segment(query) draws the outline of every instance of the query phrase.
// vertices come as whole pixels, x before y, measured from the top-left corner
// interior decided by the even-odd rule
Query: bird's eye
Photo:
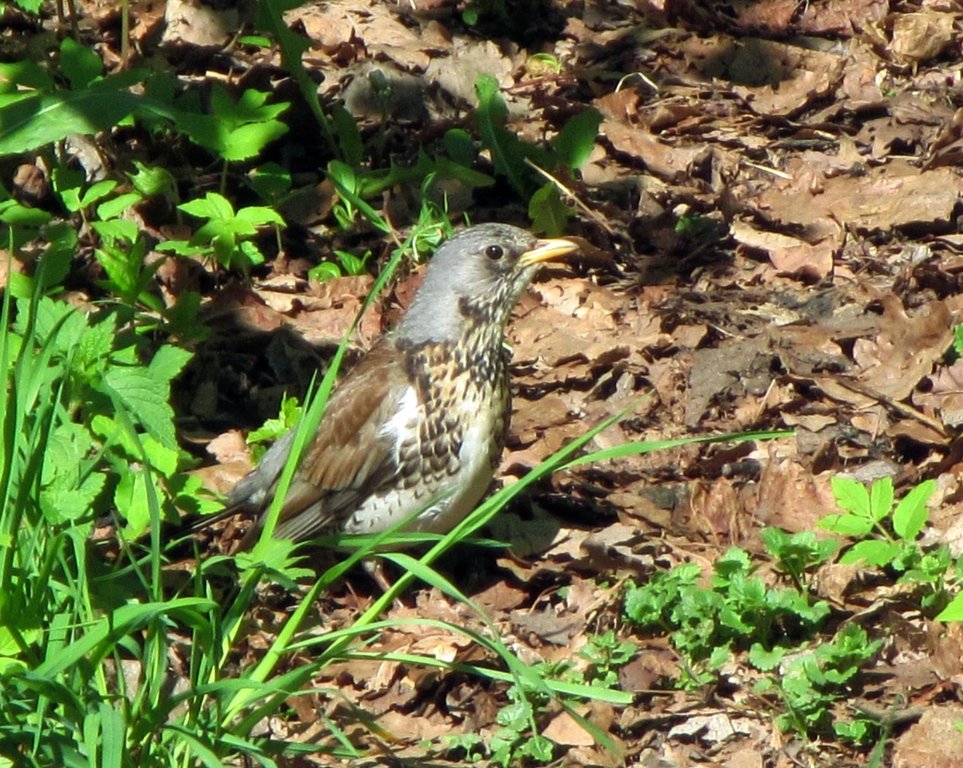
[[[497,245],[490,245],[485,249],[485,254],[490,260],[496,261],[502,258],[504,254],[504,251],[502,247]]]

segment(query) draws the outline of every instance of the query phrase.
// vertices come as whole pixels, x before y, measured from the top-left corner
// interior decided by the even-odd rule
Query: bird
[[[541,239],[519,227],[498,223],[473,225],[444,241],[432,257],[418,291],[395,328],[381,337],[333,390],[316,433],[309,438],[282,505],[273,536],[298,542],[332,534],[377,534],[408,520],[403,531],[446,534],[472,511],[488,490],[504,446],[511,411],[506,328],[515,306],[542,263],[572,253],[579,246],[564,238]],[[228,495],[226,512],[244,511],[260,513],[260,519],[241,544],[244,549],[256,541],[293,445],[294,429],[278,440]]]

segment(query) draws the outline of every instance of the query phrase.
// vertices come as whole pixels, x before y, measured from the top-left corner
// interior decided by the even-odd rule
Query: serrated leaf
[[[915,487],[901,500],[893,513],[893,526],[896,533],[905,541],[910,542],[915,540],[926,523],[928,515],[927,503],[937,489],[937,485],[934,479],[928,479]]]
[[[215,219],[229,219],[234,217],[235,213],[233,206],[224,196],[214,192],[207,192],[204,197],[192,200],[178,205],[178,209],[198,218]]]
[[[129,538],[138,538],[148,530],[150,523],[150,500],[147,487],[147,473],[141,469],[130,468],[129,472],[121,473],[114,495],[114,502],[118,511],[126,520],[125,533]]]
[[[869,493],[864,485],[850,478],[835,475],[831,480],[831,487],[838,506],[844,510],[857,516],[870,518],[870,500]]]
[[[167,401],[169,390],[168,382],[161,379],[155,374],[140,366],[128,367],[112,366],[104,375],[102,388],[106,390],[106,394],[116,397],[127,409],[131,417],[144,426],[147,431],[163,444],[171,448],[177,448],[173,424],[174,414]]]
[[[157,350],[149,364],[148,369],[151,375],[166,383],[178,376],[192,356],[192,352],[170,345],[164,345]]]
[[[78,487],[69,489],[58,487],[42,490],[40,494],[40,506],[46,520],[53,525],[64,525],[70,523],[75,523],[86,518],[86,525],[92,526],[93,514],[91,510],[94,501],[103,489],[106,479],[104,475],[99,473],[94,473],[87,476]]]
[[[785,649],[778,647],[768,650],[758,642],[754,642],[750,647],[748,654],[748,661],[752,666],[761,671],[769,671],[776,668],[780,664],[786,653]]]
[[[91,221],[91,227],[102,239],[116,245],[120,240],[126,243],[133,243],[139,234],[139,230],[136,223],[130,220],[115,219],[107,221]],[[123,257],[122,262],[126,265],[130,260]],[[114,280],[114,275],[109,276]]]
[[[869,509],[870,515],[874,521],[879,522],[888,516],[892,510],[894,498],[894,491],[892,477],[885,477],[873,483],[869,491]]]
[[[259,123],[253,123],[237,127],[229,135],[218,153],[225,161],[240,161],[249,159],[258,155],[265,146],[288,132],[288,126],[282,122],[275,120]]]

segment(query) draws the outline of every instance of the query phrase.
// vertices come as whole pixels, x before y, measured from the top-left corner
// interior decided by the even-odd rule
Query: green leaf
[[[85,209],[110,194],[117,185],[117,181],[110,179],[106,179],[95,183],[86,189],[81,196],[80,202],[81,206]]]
[[[214,192],[207,192],[204,198],[192,200],[179,205],[178,209],[198,218],[215,219],[230,219],[234,217],[235,211],[229,200],[222,195]]]
[[[885,477],[872,484],[869,493],[869,511],[870,515],[875,522],[879,522],[888,516],[892,510],[894,498],[894,491],[892,477]]]
[[[237,219],[248,223],[256,227],[270,224],[283,227],[285,223],[283,219],[276,211],[271,208],[262,206],[251,206],[240,209],[237,213]]]
[[[148,368],[150,375],[167,384],[180,373],[192,356],[192,352],[170,345],[164,345],[157,350],[149,364]]]
[[[577,170],[586,162],[594,147],[602,119],[601,113],[594,109],[588,109],[574,116],[567,121],[552,142],[557,153],[559,161],[573,171]]]
[[[928,479],[915,487],[900,501],[893,513],[893,526],[897,535],[907,542],[914,541],[917,537],[926,523],[928,515],[927,503],[937,489],[936,480]]]
[[[532,222],[532,228],[536,233],[552,237],[558,236],[563,233],[568,219],[572,216],[572,212],[561,200],[557,187],[552,183],[547,183],[533,194],[528,204],[528,214]]]
[[[506,177],[513,188],[523,197],[527,197],[527,185],[524,178],[526,152],[522,142],[510,131],[505,128],[509,112],[500,94],[500,87],[495,77],[484,75],[475,80],[475,88],[478,104],[474,113],[474,121],[484,144],[489,148],[496,171]]]
[[[761,671],[770,671],[779,666],[786,654],[786,650],[779,647],[775,647],[769,650],[757,642],[751,645],[748,654],[748,661],[752,666]]]
[[[143,199],[139,193],[133,192],[118,195],[118,196],[99,205],[96,211],[98,217],[103,220],[113,219],[119,216]],[[132,237],[130,240],[136,239]]]
[[[289,171],[276,163],[268,162],[255,169],[249,174],[248,182],[254,191],[264,200],[271,203],[275,203],[292,188],[292,179]]]
[[[241,126],[232,131],[218,153],[225,160],[231,162],[247,160],[260,154],[265,146],[288,132],[288,126],[282,122],[274,120],[267,122],[250,124]]]
[[[171,195],[176,189],[176,183],[171,172],[161,166],[148,166],[141,162],[134,160],[136,172],[127,174],[134,189],[144,197],[152,197],[156,195]]]
[[[210,150],[227,161],[236,161],[251,158],[258,154],[266,144],[287,132],[287,125],[275,119],[290,106],[286,103],[271,105],[264,104],[269,94],[253,90],[246,90],[237,102],[233,102],[223,87],[216,85],[212,88],[211,97],[213,116],[184,112],[178,116],[177,127],[188,135],[192,141]]]
[[[357,122],[352,114],[342,106],[336,105],[332,108],[331,115],[332,121],[344,161],[354,168],[360,168],[364,158],[364,147],[362,137]]]
[[[75,213],[80,211],[83,207],[80,198],[82,189],[85,179],[83,172],[79,170],[59,166],[53,170],[51,177],[53,188],[69,212]]]
[[[22,91],[17,91],[15,86],[20,86],[24,89],[40,91],[53,91],[56,85],[46,69],[41,67],[34,61],[25,59],[24,60],[8,63],[0,63],[0,93],[10,93],[17,98],[27,95]]]
[[[148,473],[132,466],[128,471],[121,474],[114,494],[114,502],[117,509],[126,521],[125,534],[132,538],[136,538],[144,534],[149,528],[151,503],[147,488]],[[156,498],[162,498],[160,490],[156,488]]]
[[[88,525],[92,525],[92,518],[91,511],[94,501],[103,489],[106,479],[105,475],[98,473],[91,473],[80,484],[73,488],[55,487],[41,491],[40,498],[40,506],[47,521],[53,525],[59,525],[76,522],[86,518]]]
[[[443,146],[450,159],[459,165],[469,168],[473,165],[477,153],[471,135],[463,129],[459,128],[448,129],[443,138]]]
[[[176,439],[173,425],[174,413],[167,401],[169,394],[169,383],[141,366],[126,367],[112,366],[105,374],[101,388],[109,395],[118,399],[127,409],[132,417],[145,427],[147,431],[163,444],[171,448],[176,448]]]
[[[80,44],[70,37],[66,37],[61,43],[59,69],[68,79],[72,89],[76,91],[89,86],[103,72],[103,66],[100,56],[93,50]]]
[[[50,222],[53,218],[52,214],[40,209],[30,208],[11,200],[0,203],[0,222],[20,228],[23,227],[38,228]]]
[[[935,617],[937,621],[947,622],[954,621],[963,621],[963,592],[954,597],[946,607]]]
[[[873,528],[873,523],[870,518],[848,514],[831,514],[820,519],[817,523],[819,527],[842,536],[858,538],[867,535]]]
[[[843,564],[855,564],[864,563],[877,567],[882,567],[889,564],[899,554],[900,548],[899,543],[876,539],[859,541],[841,557],[839,562]]]
[[[838,506],[842,509],[856,516],[870,518],[870,500],[869,493],[864,485],[850,478],[841,476],[834,476],[831,480],[831,487]]]
[[[143,102],[143,98],[125,89],[145,78],[146,70],[132,70],[102,79],[86,89],[76,91],[40,92],[0,107],[0,156],[27,152],[58,141],[71,134],[93,134],[116,125],[121,119],[135,111]]]
[[[319,282],[323,282],[341,277],[341,270],[337,265],[329,261],[325,261],[311,268],[308,272],[308,278]]]

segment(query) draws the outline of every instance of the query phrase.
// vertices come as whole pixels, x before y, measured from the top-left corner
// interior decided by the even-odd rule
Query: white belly
[[[463,434],[459,455],[459,467],[455,473],[441,480],[430,490],[419,485],[411,488],[394,488],[367,498],[351,517],[344,529],[350,533],[374,533],[395,526],[416,513],[420,513],[406,525],[404,530],[414,532],[447,533],[475,508],[490,485],[493,468],[490,462],[491,442],[495,429],[494,418],[498,418],[488,403],[479,403],[480,393],[477,398],[461,399],[461,423],[468,425]],[[407,406],[407,417],[398,416],[389,423],[392,430],[404,431],[412,428],[419,419],[414,413],[417,401],[406,394],[403,400]]]

